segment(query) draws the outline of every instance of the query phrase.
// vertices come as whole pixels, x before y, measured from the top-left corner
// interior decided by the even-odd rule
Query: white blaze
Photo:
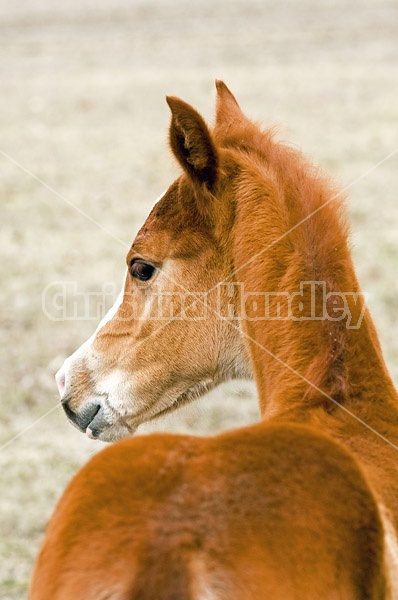
[[[380,510],[384,531],[385,553],[385,562],[390,595],[388,595],[389,600],[398,600],[398,542],[397,533],[388,515],[388,513],[385,507],[381,505]]]
[[[124,290],[128,272],[126,272],[122,288],[114,304],[101,321],[94,332],[73,354],[66,358],[62,366],[55,376],[61,397],[63,396],[68,384],[68,374],[75,361],[79,361],[90,347],[91,347],[99,330],[114,317],[123,302]]]
[[[119,309],[123,301],[124,293],[128,272],[126,271],[124,282],[122,288],[117,297],[116,301],[103,318],[97,327],[93,335],[89,340],[93,340],[96,335],[102,327],[114,317]]]

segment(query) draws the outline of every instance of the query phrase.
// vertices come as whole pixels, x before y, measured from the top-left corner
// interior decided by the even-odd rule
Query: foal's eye
[[[149,263],[146,262],[139,259],[134,259],[136,260],[131,261],[129,269],[131,276],[141,281],[147,281],[151,278],[155,271],[155,267]]]

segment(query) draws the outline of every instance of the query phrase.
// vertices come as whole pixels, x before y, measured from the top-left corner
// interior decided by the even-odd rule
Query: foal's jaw
[[[140,425],[168,414],[198,399],[224,381],[235,378],[250,378],[251,374],[246,356],[242,354],[238,360],[231,357],[229,367],[210,374],[196,377],[192,376],[189,381],[177,379],[173,384],[167,384],[169,373],[163,364],[162,375],[156,376],[156,368],[152,376],[150,369],[145,377],[139,373],[128,372],[116,367],[103,376],[97,375],[94,367],[91,371],[91,378],[81,390],[77,389],[76,379],[78,379],[81,363],[71,363],[69,373],[72,385],[67,386],[61,400],[66,414],[71,423],[90,438],[105,441],[113,441],[133,434]],[[231,339],[231,345],[236,344],[236,340]],[[95,357],[99,361],[101,357]]]

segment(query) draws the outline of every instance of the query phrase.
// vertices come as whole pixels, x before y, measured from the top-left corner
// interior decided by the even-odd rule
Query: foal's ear
[[[203,119],[195,109],[178,98],[174,97],[167,97],[167,101],[172,113],[169,135],[170,144],[174,154],[184,169],[188,174],[194,183],[204,184],[210,192],[216,184],[218,169],[218,157],[216,149],[208,128]]]
[[[216,110],[216,127],[221,128],[230,124],[235,121],[243,121],[245,118],[236,99],[224,82],[220,80],[216,80],[217,97]]]

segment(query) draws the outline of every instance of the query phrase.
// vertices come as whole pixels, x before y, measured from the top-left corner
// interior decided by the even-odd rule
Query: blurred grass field
[[[96,322],[83,320],[51,321],[42,312],[42,291],[53,281],[76,282],[79,291],[99,291],[104,282],[122,283],[125,252],[153,202],[179,172],[167,149],[168,108],[163,98],[167,94],[180,95],[212,121],[214,105],[214,78],[225,79],[247,114],[267,126],[281,123],[281,137],[299,145],[343,186],[350,186],[348,207],[352,226],[352,243],[356,267],[379,331],[390,372],[398,383],[397,262],[398,239],[397,154],[371,170],[397,147],[398,87],[397,6],[395,0],[346,2],[305,0],[280,2],[253,0],[184,3],[173,0],[72,0],[67,3],[51,0],[10,2],[0,0],[0,201],[1,205],[0,316],[1,321],[0,380],[0,599],[24,599],[32,567],[48,516],[70,477],[103,444],[87,440],[67,423],[59,405],[53,376],[65,357],[92,333]],[[157,429],[211,433],[258,419],[253,384],[239,383],[219,388],[206,399],[150,427]],[[119,242],[76,209],[72,204],[115,235]]]

